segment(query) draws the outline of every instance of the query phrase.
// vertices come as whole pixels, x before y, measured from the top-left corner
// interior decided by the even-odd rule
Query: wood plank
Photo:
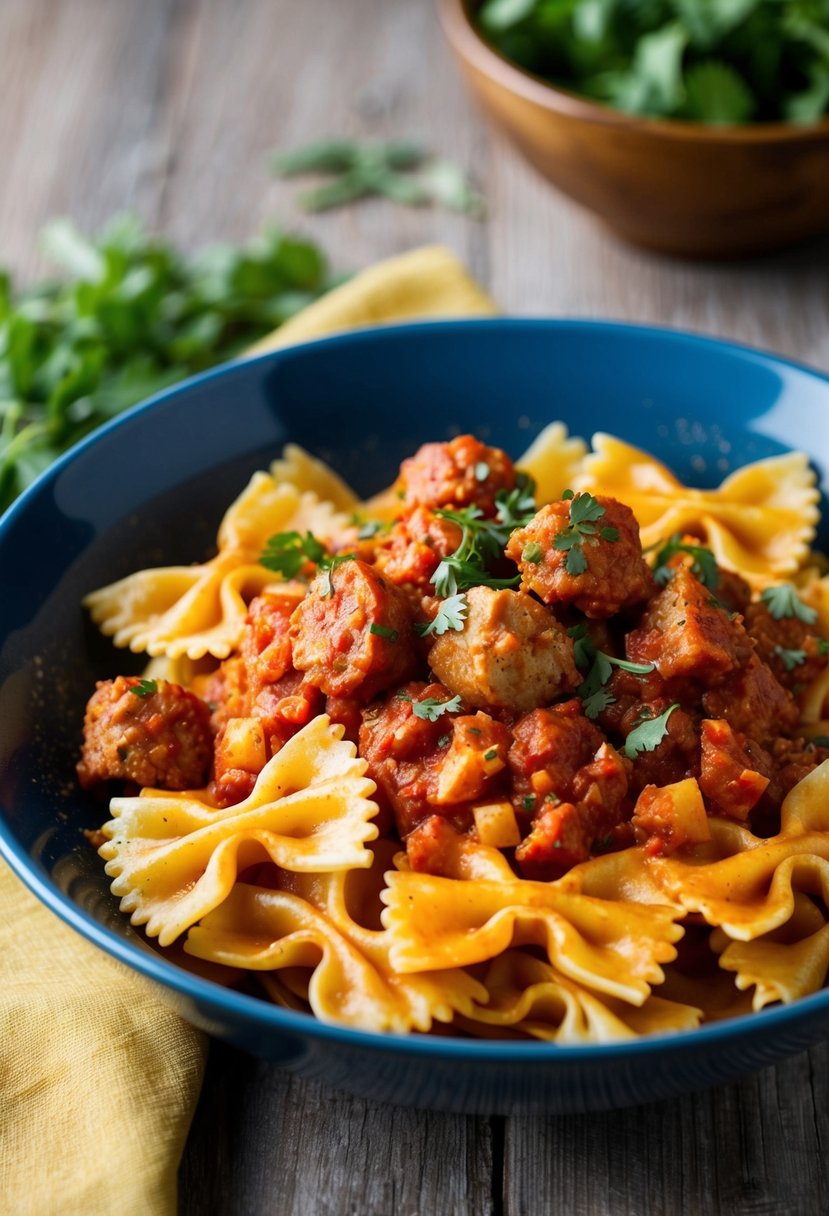
[[[212,1044],[208,1072],[180,1175],[180,1216],[344,1216],[433,1216],[437,1213],[495,1216],[490,1187],[493,1171],[492,1142],[489,1120],[439,1114],[365,1102],[313,1082],[292,1077],[278,1068],[218,1044]]]
[[[829,1168],[825,1151],[829,1126],[826,1092],[829,1069],[829,1046],[823,1045],[737,1082],[680,1099],[618,1112],[548,1118],[516,1118],[508,1121],[505,1148],[505,1215],[518,1216],[540,1210],[539,1195],[551,1209],[577,1216],[692,1216],[702,1212],[715,1216],[816,1216],[829,1206]]]

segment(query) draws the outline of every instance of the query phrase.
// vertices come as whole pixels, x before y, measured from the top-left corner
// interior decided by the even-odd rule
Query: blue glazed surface
[[[364,494],[388,484],[400,459],[422,442],[469,430],[518,456],[545,423],[559,417],[578,435],[608,430],[655,453],[688,481],[707,487],[749,460],[800,446],[810,453],[825,485],[829,464],[829,380],[817,373],[748,349],[676,333],[607,323],[496,320],[397,327],[325,340],[205,374],[139,408],[75,449],[38,482],[0,522],[0,849],[18,874],[51,909],[90,940],[136,971],[186,1018],[219,1036],[295,1070],[375,1099],[475,1113],[601,1109],[658,1099],[722,1081],[803,1048],[829,1034],[829,990],[792,1005],[694,1031],[604,1046],[559,1048],[541,1043],[482,1043],[450,1038],[386,1037],[333,1028],[197,978],[160,957],[120,916],[98,859],[80,832],[101,822],[101,808],[71,789],[84,705],[95,679],[138,668],[141,662],[97,637],[79,606],[84,592],[148,564],[188,563],[208,553],[222,512],[255,468],[265,467],[288,438],[300,443],[329,462]]]

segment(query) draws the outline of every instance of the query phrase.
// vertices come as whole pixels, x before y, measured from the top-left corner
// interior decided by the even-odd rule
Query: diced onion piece
[[[480,843],[497,848],[516,847],[520,842],[520,832],[513,807],[508,801],[477,805],[472,808],[477,833]]]
[[[219,745],[223,769],[238,769],[251,773],[260,773],[268,759],[265,737],[261,721],[254,717],[234,717],[228,719],[223,736]]]

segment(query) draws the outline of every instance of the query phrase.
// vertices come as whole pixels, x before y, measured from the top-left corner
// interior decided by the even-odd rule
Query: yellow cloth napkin
[[[176,1210],[176,1173],[199,1090],[205,1055],[205,1039],[152,995],[145,983],[71,931],[29,894],[4,863],[0,862],[0,1215],[9,1216],[168,1216]],[[399,320],[492,315],[496,308],[448,250],[428,246],[388,260],[360,274],[308,308],[254,348],[252,354],[346,329]]]

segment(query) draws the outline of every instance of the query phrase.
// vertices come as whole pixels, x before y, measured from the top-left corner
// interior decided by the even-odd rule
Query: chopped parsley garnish
[[[829,736],[819,735],[813,737],[809,742],[812,746],[823,748],[829,748]]]
[[[369,628],[369,633],[383,638],[392,643],[397,642],[399,637],[398,631],[387,626],[373,622]]]
[[[824,656],[829,652],[829,640],[822,638],[817,638],[816,640],[818,652],[819,655]]]
[[[354,553],[332,556],[309,530],[303,535],[295,531],[288,531],[270,536],[258,562],[268,569],[281,574],[286,579],[295,578],[309,561],[313,563],[321,575],[320,591],[324,599],[332,594],[331,573],[336,566],[356,558]]]
[[[523,796],[522,803],[522,807],[525,812],[530,812],[534,809],[536,797],[534,794],[528,794]]]
[[[130,686],[130,692],[141,698],[145,698],[155,694],[158,690],[157,680],[141,678],[136,685]]]
[[[527,481],[523,480],[513,491],[499,491],[496,495],[496,520],[484,518],[481,508],[473,505],[457,511],[438,509],[436,514],[457,524],[462,530],[461,542],[456,550],[441,561],[431,579],[437,597],[448,598],[479,584],[493,588],[514,587],[520,578],[495,578],[489,572],[489,565],[503,556],[503,551],[511,533],[515,528],[523,526],[535,515],[536,507]],[[463,628],[456,624],[448,627]]]
[[[450,735],[443,735],[438,738],[437,743],[438,748],[443,749],[449,746],[450,740]]]
[[[770,613],[775,620],[786,618],[795,618],[809,625],[814,624],[818,615],[817,611],[803,602],[798,595],[796,590],[791,583],[783,583],[766,588],[761,594],[760,600],[768,607]]]
[[[281,574],[286,579],[295,578],[308,562],[319,564],[326,556],[326,548],[308,531],[304,536],[296,531],[286,531],[269,537],[258,562],[268,569]]]
[[[497,748],[492,748],[484,753],[483,759],[486,761],[491,761],[497,758],[498,752]]]
[[[806,651],[802,649],[786,649],[779,645],[775,645],[772,652],[780,659],[786,671],[790,672],[806,661]]]
[[[416,624],[415,629],[419,636],[424,637],[432,634],[441,635],[450,629],[459,631],[463,630],[468,607],[465,595],[461,593],[457,593],[445,599],[440,605],[437,613],[433,620],[427,624]]]
[[[668,721],[673,711],[679,708],[679,703],[673,703],[664,712],[656,717],[649,717],[643,718],[627,737],[624,747],[624,754],[631,760],[635,759],[640,753],[653,751],[666,736],[668,728]]]
[[[562,496],[563,500],[569,500],[569,524],[556,535],[553,541],[553,548],[566,552],[565,568],[568,573],[574,576],[584,573],[589,566],[583,550],[585,543],[597,545],[599,538],[612,543],[618,540],[618,531],[615,527],[607,526],[599,528],[598,523],[605,515],[605,508],[591,494],[584,492],[577,495],[571,490],[566,490]]]
[[[588,673],[576,692],[583,702],[585,715],[593,720],[606,708],[616,700],[604,687],[611,675],[614,666],[637,675],[649,674],[654,668],[653,663],[641,664],[614,657],[598,649],[590,637],[586,625],[580,624],[567,629],[568,634],[574,641],[574,658],[578,667],[583,668],[589,667]]]
[[[521,557],[523,561],[533,564],[537,564],[541,562],[543,554],[542,546],[537,542],[530,542],[523,547]]]
[[[674,571],[668,563],[676,554],[686,554],[692,558],[691,571],[706,588],[713,591],[719,583],[720,577],[719,568],[711,550],[703,546],[683,541],[680,534],[675,534],[658,550],[654,575],[657,582],[662,585],[668,582]]]
[[[426,698],[420,701],[412,701],[412,709],[415,716],[421,719],[434,722],[445,713],[453,713],[459,711],[461,704],[461,697],[457,695],[446,701],[440,701],[435,698]],[[412,700],[409,696],[402,698]]]
[[[358,540],[368,540],[373,538],[381,532],[388,530],[389,524],[378,521],[369,520],[361,523],[357,534]],[[360,520],[355,520],[356,524]]]
[[[490,470],[489,466],[485,461],[480,461],[474,467],[474,474],[476,481],[481,482],[486,481],[490,474]]]

